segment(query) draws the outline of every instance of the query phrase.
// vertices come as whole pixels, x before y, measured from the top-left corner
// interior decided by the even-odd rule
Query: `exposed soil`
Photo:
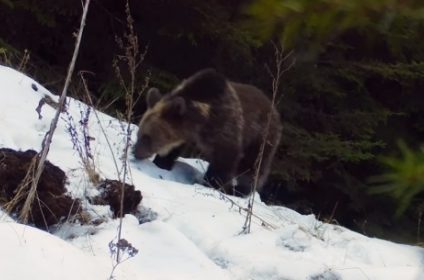
[[[106,205],[110,205],[110,207],[113,212],[115,217],[120,217],[121,193],[122,183],[116,180],[110,180],[106,179],[100,183],[98,187],[102,193],[91,200],[95,204]],[[133,185],[125,184],[124,199],[123,210],[124,214],[135,213],[138,205],[142,201],[142,196],[140,191],[136,191]]]
[[[37,196],[31,207],[28,223],[32,224],[41,229],[48,230],[50,226],[59,223],[67,218],[81,213],[81,204],[78,199],[74,199],[67,195],[65,185],[67,179],[65,173],[58,167],[47,161],[39,181],[37,189]],[[25,177],[33,159],[37,154],[34,150],[20,151],[4,148],[0,148],[0,206],[6,208],[15,197],[22,182]],[[119,218],[121,198],[121,182],[114,180],[105,180],[100,183],[98,187],[102,191],[100,195],[92,199],[93,204],[109,205],[115,216]],[[138,205],[142,199],[141,191],[136,191],[132,185],[125,184],[125,189],[123,210],[124,214],[135,213]],[[13,207],[11,207],[11,215],[15,217],[19,217],[20,212],[23,207],[27,194],[18,199],[15,199]],[[24,192],[28,192],[28,186]]]
[[[71,198],[65,194],[67,191],[65,187],[66,177],[65,173],[59,168],[46,160],[45,166],[39,181],[37,189],[37,196],[31,207],[29,219],[28,223],[33,224],[39,228],[48,230],[48,227],[61,221],[78,213],[80,209],[80,202]],[[16,151],[11,149],[3,148],[0,151],[0,205],[4,206],[14,198],[18,187],[26,175],[31,162],[37,153],[33,150],[21,151]],[[26,199],[26,195],[17,200],[11,211],[13,216],[18,216]]]

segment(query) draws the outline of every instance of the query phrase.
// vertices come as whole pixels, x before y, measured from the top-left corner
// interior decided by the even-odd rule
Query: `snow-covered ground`
[[[140,217],[126,215],[123,221],[123,237],[138,250],[138,254],[117,266],[113,274],[118,280],[141,279],[188,280],[245,279],[266,280],[300,279],[323,280],[350,279],[355,280],[386,279],[418,280],[424,278],[424,249],[367,237],[339,226],[322,223],[312,215],[305,216],[283,207],[267,206],[256,199],[251,234],[241,234],[246,214],[214,190],[192,183],[206,169],[206,163],[199,160],[183,160],[170,172],[156,168],[150,161],[136,161],[130,156],[131,176],[129,180],[144,196],[139,208],[145,222],[140,224]],[[108,279],[112,271],[113,262],[108,243],[117,237],[118,220],[112,219],[111,211],[105,206],[94,206],[83,202],[92,218],[100,217],[104,222],[96,226],[65,223],[54,229],[51,234],[32,227],[19,224],[0,210],[0,280],[30,279]],[[0,66],[0,146],[20,150],[35,149],[39,152],[42,138],[49,128],[55,110],[47,104],[42,107],[40,119],[36,109],[41,98],[48,95],[54,100],[59,100],[35,81],[9,68]],[[89,126],[89,135],[94,138],[91,145],[97,170],[103,178],[117,179],[114,157],[120,167],[125,138],[122,122],[98,112],[98,120],[91,112]],[[84,200],[86,194],[97,193],[96,189],[88,181],[77,152],[73,148],[67,126],[68,118],[64,113],[54,136],[48,160],[63,169],[68,177],[67,188],[71,194]],[[77,125],[87,106],[70,98],[67,109]],[[238,205],[245,207],[247,203],[245,199],[230,197]],[[111,145],[108,145],[101,126],[105,131]]]

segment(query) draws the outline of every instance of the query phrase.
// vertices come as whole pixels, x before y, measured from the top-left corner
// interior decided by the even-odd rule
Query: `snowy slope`
[[[198,160],[183,160],[170,172],[156,168],[150,161],[136,161],[130,158],[131,175],[129,179],[144,196],[139,209],[150,221],[140,224],[139,219],[132,215],[124,217],[123,237],[139,250],[138,254],[119,265],[113,273],[118,280],[141,279],[250,279],[261,280],[284,279],[385,279],[398,279],[415,280],[424,279],[424,249],[366,237],[339,226],[322,223],[313,216],[303,216],[287,208],[266,206],[257,199],[251,234],[240,234],[244,221],[244,213],[216,191],[193,183],[196,176],[201,176],[208,164]],[[0,279],[107,279],[112,271],[112,260],[108,245],[117,235],[118,220],[112,220],[110,210],[104,206],[92,206],[85,202],[88,212],[94,217],[100,217],[106,221],[98,225],[78,225],[65,223],[50,234],[31,227],[18,224],[5,214],[0,211]],[[41,98],[47,95],[54,100],[58,99],[35,81],[9,68],[0,67],[0,146],[21,150],[31,149],[40,150],[41,141],[50,124],[55,110],[48,105],[43,105],[40,118],[35,110]],[[114,157],[120,166],[125,136],[122,122],[98,112],[99,119],[90,114],[89,133],[94,139],[91,144],[97,169],[103,178],[117,179]],[[48,159],[66,172],[69,180],[67,187],[72,196],[84,199],[85,194],[98,192],[88,181],[77,153],[73,148],[66,124],[68,118],[63,115],[53,139],[53,143]],[[86,109],[86,105],[69,98],[68,110],[77,124],[82,114]],[[230,197],[240,206],[247,206],[244,199]],[[111,145],[110,149],[100,127],[104,128]]]

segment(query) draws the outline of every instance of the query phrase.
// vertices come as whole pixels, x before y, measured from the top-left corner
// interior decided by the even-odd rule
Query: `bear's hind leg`
[[[233,179],[235,178],[235,172],[239,162],[240,154],[239,150],[233,149],[227,148],[229,149],[219,149],[213,154],[213,158],[210,162],[208,169],[204,177],[207,185],[216,189],[219,189],[228,194],[233,195],[235,194],[233,183]]]
[[[243,157],[238,168],[238,172],[239,176],[237,180],[237,185],[235,189],[239,196],[246,196],[250,194],[256,183],[256,191],[260,192],[267,179],[270,171],[272,161],[276,151],[278,140],[273,145],[268,141],[264,148],[261,161],[258,160],[260,145],[255,146],[251,146],[248,153]],[[256,172],[257,166],[260,162],[259,172]],[[259,177],[256,179],[255,177]]]

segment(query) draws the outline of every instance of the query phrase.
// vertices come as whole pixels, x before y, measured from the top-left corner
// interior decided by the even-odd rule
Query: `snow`
[[[68,177],[67,189],[72,196],[82,199],[87,212],[94,218],[100,217],[104,222],[97,225],[85,225],[65,223],[51,229],[51,233],[20,224],[0,210],[0,280],[23,279],[108,279],[113,271],[114,279],[124,280],[135,279],[221,279],[238,280],[253,279],[257,280],[290,279],[336,280],[341,279],[394,279],[415,280],[424,279],[424,249],[364,236],[339,226],[320,222],[312,215],[302,215],[287,208],[264,205],[257,195],[251,234],[241,234],[246,214],[239,207],[247,207],[246,199],[223,196],[218,192],[195,183],[207,169],[207,163],[196,159],[181,159],[172,171],[160,170],[150,160],[136,161],[131,155],[129,162],[131,172],[128,180],[144,195],[138,210],[143,216],[126,215],[123,220],[123,237],[139,252],[121,263],[113,270],[113,257],[109,249],[109,243],[116,240],[119,221],[113,218],[108,206],[95,206],[88,203],[85,196],[98,192],[89,182],[80,158],[74,147],[67,127],[71,116],[81,138],[82,130],[78,123],[88,106],[69,97],[68,102],[68,116],[63,112],[47,159],[65,171]],[[43,97],[48,96],[57,102],[58,96],[52,94],[34,80],[10,68],[0,66],[0,146],[20,150],[35,149],[39,152],[43,138],[49,127],[56,110],[46,104],[41,108],[41,120],[35,109]],[[89,134],[93,139],[90,144],[96,169],[103,178],[117,179],[121,161],[125,138],[124,128],[126,124],[102,113],[91,111],[88,126]],[[132,138],[134,142],[137,129],[134,125]]]

